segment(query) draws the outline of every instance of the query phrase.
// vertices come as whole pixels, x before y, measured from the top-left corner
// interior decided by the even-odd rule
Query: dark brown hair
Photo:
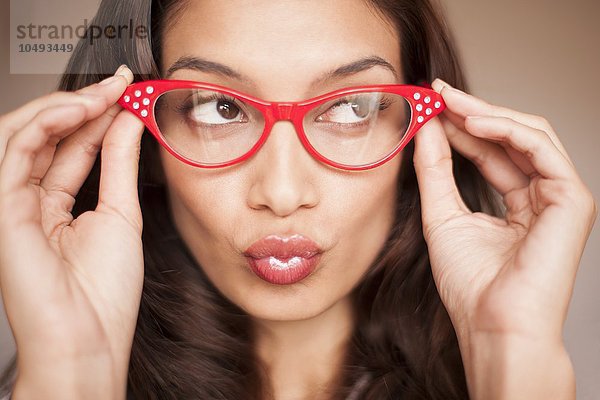
[[[267,399],[271,397],[265,370],[254,355],[250,316],[226,298],[213,286],[178,234],[171,216],[158,154],[158,144],[148,133],[142,139],[139,181],[139,194],[144,220],[143,240],[145,263],[144,287],[130,361],[128,384],[128,399]],[[399,195],[393,227],[381,252],[363,280],[352,293],[357,323],[346,352],[344,365],[331,392],[331,399],[468,399],[464,371],[454,330],[432,278],[426,244],[422,235],[419,192],[412,160],[414,145],[412,141],[406,148],[398,184]],[[118,42],[102,39],[92,46],[84,41],[79,42],[60,84],[60,90],[76,90],[106,77],[94,71],[113,71],[121,64],[127,64],[134,72],[137,80],[159,78],[161,35],[186,4],[176,0],[103,0],[93,23],[100,26],[132,23],[151,27],[151,38]],[[467,88],[454,45],[438,6],[427,0],[364,0],[398,31],[401,43],[401,58],[405,83],[430,82],[437,76],[463,91]],[[501,210],[497,195],[487,184],[472,163],[453,151],[454,175],[463,199],[472,211],[481,211],[500,216]],[[99,157],[76,199],[74,217],[97,206],[100,162]],[[16,373],[16,356],[3,375],[4,390],[10,389]]]

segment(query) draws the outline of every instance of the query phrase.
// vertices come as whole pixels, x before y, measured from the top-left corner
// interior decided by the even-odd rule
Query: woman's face
[[[161,156],[176,226],[210,280],[229,299],[254,317],[269,320],[297,320],[316,316],[347,296],[367,271],[381,249],[393,222],[397,179],[402,153],[379,168],[358,172],[337,170],[314,159],[302,145],[291,122],[279,121],[274,125],[270,136],[258,153],[243,163],[222,169],[201,169],[184,164],[161,148]],[[195,57],[226,65],[248,79],[241,80],[206,70],[178,69],[168,78],[209,82],[225,86],[271,101],[299,101],[341,88],[356,85],[401,83],[400,49],[397,33],[360,0],[257,0],[252,2],[205,0],[190,2],[177,21],[165,33],[163,45],[163,74],[181,57]],[[270,234],[286,237],[297,232],[315,241],[324,251],[314,272],[296,283],[285,285],[272,284],[258,277],[250,268],[243,253],[253,242]],[[377,56],[389,62],[396,71],[377,65],[314,85],[313,81],[329,71],[368,56]]]

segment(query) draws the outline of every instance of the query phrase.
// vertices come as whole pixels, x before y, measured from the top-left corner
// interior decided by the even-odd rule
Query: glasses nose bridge
[[[292,116],[296,105],[292,102],[274,102],[271,107],[275,121],[284,120],[292,120]]]

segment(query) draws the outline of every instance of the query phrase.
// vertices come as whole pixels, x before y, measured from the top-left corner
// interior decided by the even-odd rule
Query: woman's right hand
[[[39,98],[0,118],[0,287],[7,315],[17,345],[18,375],[13,398],[92,398],[92,394],[103,399],[125,397],[129,359],[143,285],[142,219],[137,190],[138,163],[143,122],[115,103],[134,78],[130,70],[122,66],[110,81],[92,85],[75,92],[58,92]],[[78,192],[94,164],[98,151],[101,151],[101,173],[98,204],[95,210],[86,212],[74,220],[71,212]]]

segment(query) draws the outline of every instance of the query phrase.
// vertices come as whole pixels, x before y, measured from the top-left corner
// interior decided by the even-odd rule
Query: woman
[[[0,169],[0,279],[6,311],[17,345],[16,365],[5,376],[14,398],[257,399],[460,399],[574,398],[574,373],[562,339],[562,329],[580,256],[596,216],[595,202],[546,119],[492,105],[451,87],[467,88],[442,18],[428,1],[399,0],[255,1],[251,7],[241,2],[104,0],[94,23],[101,26],[127,21],[152,27],[151,38],[124,41],[117,46],[109,40],[77,47],[60,87],[70,92],[42,97],[1,118],[3,148]],[[350,86],[430,82],[448,108],[423,126],[402,152],[377,168],[359,172],[330,168],[307,152],[290,123],[273,124],[269,138],[255,155],[231,168],[203,169],[184,164],[143,130],[143,121],[115,104],[130,83],[159,78],[213,83],[272,101],[298,101]],[[255,241],[269,237],[283,247],[300,237],[319,249],[320,261],[309,275],[281,282],[249,267],[247,255]],[[93,85],[103,77],[91,72],[120,66],[115,77]],[[327,80],[317,79],[337,69]]]

